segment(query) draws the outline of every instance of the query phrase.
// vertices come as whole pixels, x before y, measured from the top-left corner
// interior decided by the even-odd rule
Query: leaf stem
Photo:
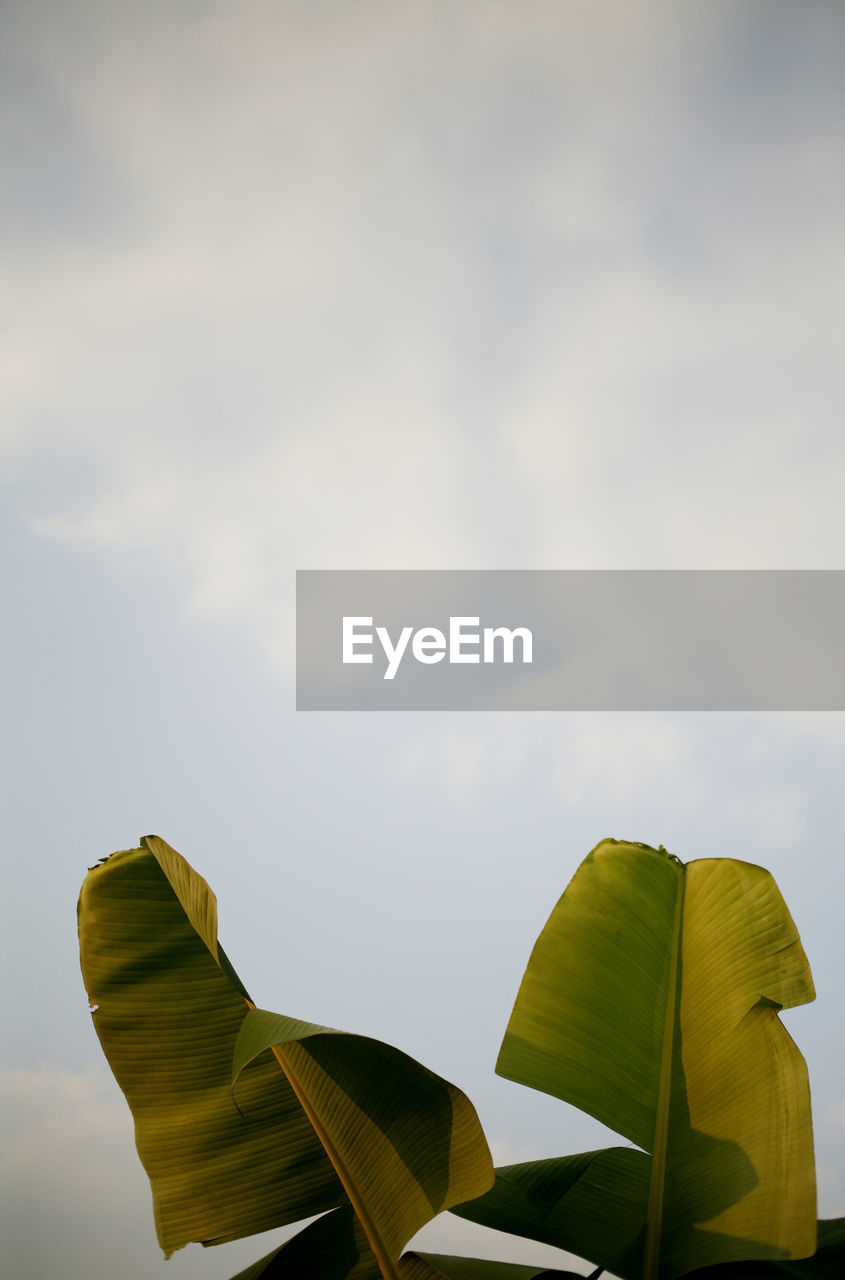
[[[399,1274],[382,1238],[363,1201],[342,1157],[329,1136],[288,1058],[280,1047],[273,1046],[272,1051],[282,1069],[334,1167],[365,1233],[384,1280],[399,1280]]]
[[[686,874],[686,867],[680,863],[680,881],[676,905],[666,1005],[655,1121],[655,1131],[647,1213],[646,1235],[643,1258],[643,1280],[657,1280],[659,1268],[672,1084],[673,1057],[677,1010],[680,990],[678,981],[681,957],[681,943]]]

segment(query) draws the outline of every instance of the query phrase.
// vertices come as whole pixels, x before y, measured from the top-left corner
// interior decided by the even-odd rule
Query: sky
[[[821,1215],[845,1215],[845,947],[842,934],[845,725],[843,714],[297,713],[294,708],[294,575],[296,568],[845,568],[843,376],[845,13],[839,0],[577,3],[437,2],[4,0],[0,68],[2,595],[3,906],[2,1213],[10,1273],[22,1280],[119,1274],[129,1280],[230,1277],[282,1236],[178,1253],[164,1267],[127,1109],[98,1048],[79,971],[74,906],[87,866],[155,831],[182,852],[218,893],[221,941],[257,1002],[283,1013],[389,1040],[463,1088],[475,1102],[499,1164],[612,1144],[613,1137],[571,1107],[493,1076],[495,1057],[533,940],[582,857],[605,835],[663,845],[685,860],[716,854],[762,863],[776,875],[813,967],[818,1000],[782,1016],[810,1066]],[[443,1217],[420,1236],[430,1248],[538,1262],[555,1254]]]

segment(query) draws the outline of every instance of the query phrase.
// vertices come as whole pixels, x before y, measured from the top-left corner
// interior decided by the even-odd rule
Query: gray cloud
[[[97,38],[33,41],[69,112],[134,200],[134,218],[117,238],[51,248],[40,263],[12,261],[13,330],[6,407],[17,474],[56,443],[100,473],[99,494],[52,526],[87,538],[150,549],[192,580],[197,604],[277,619],[285,570],[306,558],[313,564],[676,564],[831,565],[843,535],[834,484],[842,459],[835,335],[842,328],[832,266],[843,254],[835,51],[841,27],[822,6],[794,44],[794,22],[751,6],[737,17],[718,5],[651,22],[658,8],[618,5],[612,23],[587,6],[536,6],[535,22],[518,21],[509,6],[467,6],[455,16],[436,4],[363,21],[341,8],[228,11],[98,17]],[[36,481],[29,502],[45,516]]]

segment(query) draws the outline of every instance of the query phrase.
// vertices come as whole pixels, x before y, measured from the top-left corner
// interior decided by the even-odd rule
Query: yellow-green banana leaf
[[[707,858],[685,865],[661,848],[606,840],[589,853],[554,910],[533,949],[496,1065],[499,1074],[559,1097],[588,1112],[649,1154],[646,1178],[637,1172],[618,1205],[619,1184],[609,1188],[604,1212],[596,1195],[593,1225],[580,1220],[579,1233],[615,1235],[619,1216],[639,1215],[640,1235],[621,1275],[672,1278],[697,1267],[734,1260],[805,1258],[816,1246],[816,1202],[809,1089],[805,1062],[777,1016],[779,1010],[814,999],[810,970],[795,927],[771,875],[760,867],[728,858]],[[616,1177],[621,1156],[611,1156],[606,1172]]]
[[[473,1107],[460,1091],[395,1049],[371,1040],[256,1010],[217,940],[216,900],[205,881],[162,839],[147,836],[140,848],[115,854],[88,872],[78,904],[82,969],[97,1035],[133,1113],[138,1151],[150,1179],[158,1238],[167,1255],[192,1240],[214,1245],[352,1203],[384,1276],[393,1276],[395,1259],[415,1231],[444,1207],[482,1193],[493,1183],[492,1161]]]

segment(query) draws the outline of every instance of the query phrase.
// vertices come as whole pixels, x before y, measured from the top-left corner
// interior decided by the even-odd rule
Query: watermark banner
[[[658,710],[845,710],[845,571],[301,571],[297,572],[297,710],[535,710],[539,711]]]

